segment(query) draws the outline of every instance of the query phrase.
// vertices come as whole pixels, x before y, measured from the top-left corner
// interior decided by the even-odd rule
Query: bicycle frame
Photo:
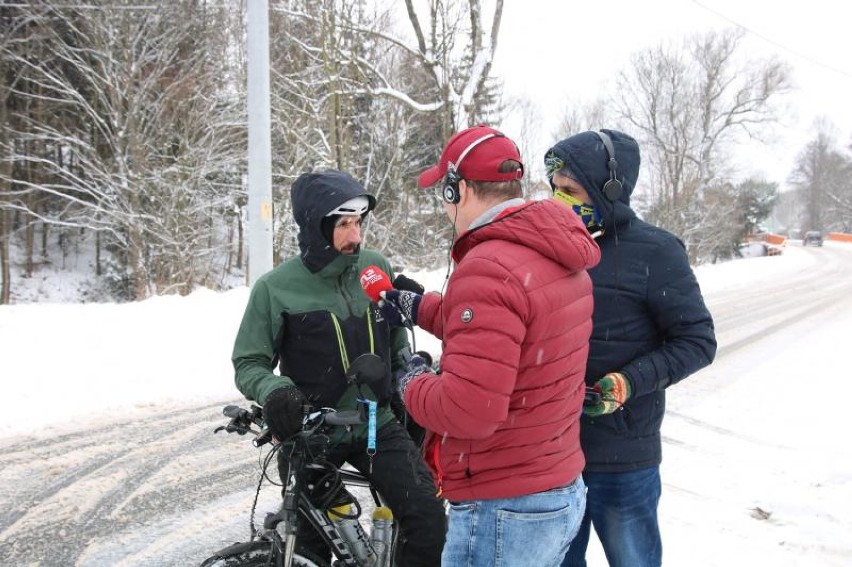
[[[325,428],[356,423],[356,416],[327,409],[306,415],[306,426],[286,443],[277,445],[273,451],[279,451],[286,446],[290,451],[287,457],[288,465],[286,477],[281,479],[284,486],[282,504],[279,512],[267,514],[262,529],[255,528],[252,520],[252,541],[268,542],[270,551],[269,564],[278,567],[291,567],[297,543],[297,533],[301,522],[306,521],[320,536],[337,561],[333,564],[349,567],[390,567],[393,562],[398,532],[396,524],[392,524],[392,534],[389,548],[382,561],[376,561],[377,554],[369,539],[360,542],[366,545],[370,559],[366,561],[359,561],[351,543],[344,537],[339,528],[329,517],[326,510],[316,506],[311,500],[306,487],[306,473],[310,470],[322,470],[326,448],[323,440]],[[244,434],[250,432],[255,435],[254,444],[259,447],[273,441],[264,428],[259,408],[253,407],[251,412],[230,405],[224,412],[233,420],[224,430]],[[339,489],[346,487],[364,487],[369,489],[376,506],[383,505],[381,496],[369,480],[360,472],[337,468],[336,472],[340,481]],[[266,458],[252,510],[255,509],[267,468],[271,459]],[[314,454],[312,446],[319,444],[319,454]],[[357,509],[360,514],[360,502],[353,496]],[[260,432],[250,428],[251,424],[261,427]]]
[[[340,532],[337,525],[331,520],[325,511],[315,506],[306,493],[304,485],[304,474],[311,467],[304,457],[309,453],[307,439],[314,433],[310,432],[297,440],[293,451],[289,457],[288,477],[285,482],[284,496],[280,515],[285,523],[283,532],[285,553],[295,549],[296,535],[300,522],[307,520],[312,527],[322,538],[326,545],[330,549],[341,565],[355,567],[362,565],[355,554],[351,544]],[[369,488],[376,505],[382,504],[379,494],[365,476],[358,472],[338,468],[338,473],[341,478],[342,486],[359,486]],[[368,539],[361,542],[366,546],[369,555],[376,556],[376,551]],[[395,538],[393,538],[387,563],[388,567],[394,550]],[[370,566],[383,567],[371,561]],[[284,567],[289,567],[285,556]]]

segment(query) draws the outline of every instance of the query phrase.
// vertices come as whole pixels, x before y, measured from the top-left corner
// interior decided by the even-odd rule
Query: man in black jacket
[[[711,363],[716,353],[715,329],[681,241],[669,232],[640,220],[628,203],[639,173],[640,155],[637,141],[620,131],[586,131],[558,142],[546,153],[545,162],[555,198],[567,204],[580,216],[597,239],[602,255],[601,263],[588,271],[593,281],[595,306],[586,381],[600,396],[598,404],[586,407],[581,422],[581,443],[587,461],[583,476],[588,488],[586,514],[562,566],[583,567],[592,524],[595,528],[611,567],[655,567],[662,564],[662,547],[656,512],[660,496],[661,426],[665,409],[665,389]]]

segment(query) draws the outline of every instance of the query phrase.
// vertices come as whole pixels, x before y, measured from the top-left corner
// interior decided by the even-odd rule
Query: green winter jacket
[[[291,258],[259,278],[254,285],[236,338],[232,355],[236,386],[246,398],[262,405],[273,389],[289,385],[296,385],[315,407],[333,407],[339,410],[355,409],[358,395],[355,386],[347,386],[344,374],[353,360],[360,354],[372,352],[386,361],[388,388],[394,372],[403,365],[401,351],[409,345],[405,328],[390,329],[377,306],[364,293],[359,280],[360,270],[369,265],[378,266],[393,277],[389,262],[377,252],[365,249],[351,255],[338,254],[321,234],[320,225],[324,214],[363,189],[348,177],[335,178],[325,174],[306,187],[293,185],[293,210],[300,228],[299,242],[302,255]],[[387,404],[382,404],[378,414],[378,426],[396,419]],[[370,387],[363,386],[361,392],[372,400],[377,397]],[[366,437],[366,425],[353,429],[357,438]],[[278,373],[274,373],[274,361],[278,358]]]

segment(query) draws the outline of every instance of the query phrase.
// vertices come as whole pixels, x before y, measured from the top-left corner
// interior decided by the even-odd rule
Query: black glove
[[[418,282],[400,273],[393,281],[392,284],[395,289],[400,290],[413,292],[421,295],[425,293],[425,288]]]
[[[285,386],[272,391],[267,398],[263,406],[263,415],[267,426],[274,436],[280,440],[284,440],[301,430],[304,412],[303,407],[308,401],[296,386]]]
[[[382,291],[381,294],[383,301],[380,307],[383,316],[388,322],[391,327],[408,326],[417,324],[417,312],[423,296],[414,292],[391,289],[393,290]]]

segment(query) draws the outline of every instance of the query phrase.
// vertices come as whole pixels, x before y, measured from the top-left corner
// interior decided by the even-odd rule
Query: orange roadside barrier
[[[829,232],[826,238],[829,240],[843,242],[852,242],[852,234],[835,232]]]
[[[766,243],[778,246],[786,246],[786,237],[776,234],[770,233],[766,233],[768,234],[763,235],[763,239]]]

